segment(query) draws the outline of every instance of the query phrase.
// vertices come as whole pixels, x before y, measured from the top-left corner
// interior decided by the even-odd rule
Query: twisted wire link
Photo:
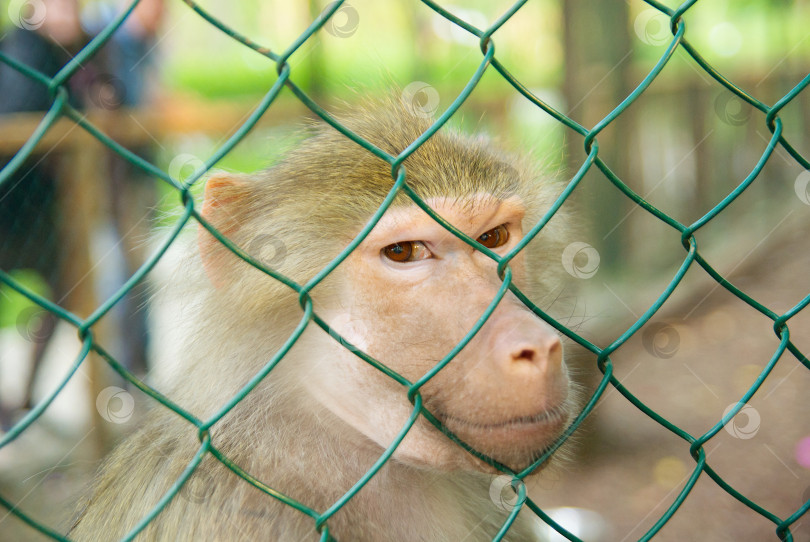
[[[323,541],[335,540],[329,533],[329,520],[382,468],[421,415],[461,447],[512,478],[516,484],[537,469],[575,432],[610,386],[616,390],[645,415],[686,442],[696,465],[683,488],[641,540],[652,539],[685,501],[703,473],[734,498],[774,524],[779,539],[792,542],[790,528],[810,507],[809,501],[787,517],[780,517],[744,496],[707,464],[705,446],[748,402],[787,352],[810,370],[810,361],[790,340],[790,320],[810,303],[810,295],[780,315],[739,289],[707,262],[698,248],[699,230],[719,215],[755,181],[778,146],[802,167],[810,170],[810,162],[785,137],[780,112],[810,84],[810,74],[772,105],[767,105],[721,74],[687,40],[688,30],[683,16],[698,0],[691,0],[674,9],[653,0],[644,1],[669,19],[672,38],[658,60],[632,92],[590,130],[545,102],[514,76],[495,54],[498,31],[528,0],[518,0],[488,28],[478,28],[430,0],[421,0],[425,7],[478,39],[481,57],[478,68],[455,99],[426,132],[396,156],[387,153],[340,124],[296,83],[289,58],[333,17],[346,0],[331,3],[285,51],[275,51],[244,36],[192,0],[181,0],[212,28],[275,62],[277,78],[248,119],[183,183],[118,143],[68,103],[67,80],[113,36],[139,2],[133,1],[52,78],[0,52],[0,61],[49,90],[53,102],[32,135],[0,172],[0,187],[19,169],[56,122],[65,117],[135,167],[169,185],[177,194],[184,209],[166,240],[118,290],[84,319],[26,288],[5,271],[0,270],[0,282],[76,329],[83,348],[53,391],[0,438],[0,449],[17,439],[47,409],[93,351],[127,381],[195,427],[200,444],[197,453],[152,510],[122,540],[133,540],[176,496],[207,455],[215,459],[255,488],[311,517]],[[197,418],[130,372],[94,338],[93,328],[158,262],[190,221],[196,221],[238,257],[298,294],[302,314],[298,325],[278,351],[245,386],[207,420]],[[300,284],[248,255],[203,218],[189,190],[242,140],[273,105],[284,86],[312,112],[373,155],[391,164],[392,185],[388,195],[367,225],[339,255],[306,284]],[[327,510],[315,510],[272,487],[235,463],[214,445],[209,430],[256,387],[286,355],[309,325],[316,325],[350,348],[357,356],[402,386],[414,409],[397,436],[363,477]],[[361,243],[399,194],[404,194],[452,234],[496,261],[503,285],[474,326],[452,350],[418,381],[412,382],[346,341],[316,313],[309,293]],[[403,162],[452,117],[470,95],[487,70],[499,73],[520,95],[583,140],[583,162],[549,210],[508,255],[499,256],[462,233],[433,211],[409,186]],[[603,376],[593,394],[556,443],[531,465],[517,473],[464,443],[424,407],[420,389],[462,350],[485,323],[508,289],[540,318],[596,356],[596,364]],[[674,230],[685,250],[684,260],[666,288],[631,326],[602,349],[545,313],[514,285],[509,263],[542,230],[594,166],[630,201]],[[599,156],[598,136],[647,90],[679,48],[714,81],[757,110],[772,136],[753,170],[730,193],[695,222],[687,225],[664,213],[622,181]],[[771,320],[779,343],[768,364],[734,407],[702,435],[695,436],[666,419],[635,396],[616,377],[610,355],[649,322],[696,264],[722,287]],[[528,510],[570,541],[580,540],[552,519],[526,495],[525,485],[519,484],[517,502],[493,540],[502,540],[522,508]],[[68,540],[52,528],[36,520],[0,495],[0,505],[32,528],[55,540]]]

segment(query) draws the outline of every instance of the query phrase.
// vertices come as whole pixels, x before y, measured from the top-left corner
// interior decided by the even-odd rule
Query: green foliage
[[[5,284],[0,283],[0,328],[9,328],[17,325],[16,316],[37,305],[17,291]],[[25,290],[42,297],[51,298],[51,292],[46,282],[39,274],[32,270],[20,269],[9,271],[8,276]]]

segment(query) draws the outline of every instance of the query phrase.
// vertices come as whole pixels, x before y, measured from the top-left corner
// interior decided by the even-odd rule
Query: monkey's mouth
[[[453,427],[462,427],[470,429],[477,432],[497,431],[529,428],[539,426],[554,426],[564,424],[568,419],[569,415],[567,410],[564,405],[559,405],[549,409],[543,410],[536,414],[532,415],[515,417],[502,421],[493,423],[472,421],[464,418],[448,414],[440,410],[436,410],[436,416],[451,432]]]
[[[522,468],[541,456],[557,439],[570,421],[571,411],[565,400],[554,407],[542,410],[532,415],[517,416],[499,421],[474,421],[469,418],[448,414],[440,409],[430,409],[439,421],[451,432],[476,451],[514,468]]]
[[[506,451],[532,453],[548,447],[562,433],[570,418],[570,410],[564,402],[550,408],[541,410],[535,414],[514,417],[495,422],[474,420],[450,414],[439,409],[432,410],[440,422],[455,435],[478,451],[495,457]]]

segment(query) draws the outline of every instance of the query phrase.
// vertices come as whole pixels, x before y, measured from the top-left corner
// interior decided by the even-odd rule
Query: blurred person
[[[119,28],[102,47],[101,65],[104,70],[95,81],[88,106],[113,111],[125,108],[135,110],[150,104],[155,84],[150,85],[150,76],[154,71],[156,37],[165,11],[163,0],[142,0]],[[152,226],[152,214],[157,198],[154,182],[142,171],[113,152],[107,152],[106,157],[109,174],[109,216],[112,220],[102,244],[108,245],[102,253],[113,252],[118,258],[117,265],[106,266],[107,276],[103,282],[107,286],[99,293],[102,298],[112,296],[146,259],[146,245]],[[148,338],[144,305],[146,301],[145,287],[142,283],[137,285],[119,302],[111,316],[120,332],[116,334],[118,341],[113,350],[122,364],[137,373],[146,373]],[[108,2],[94,1],[86,4],[81,14],[82,26],[87,33],[94,35],[103,30],[119,12],[129,6],[129,1]],[[148,160],[153,154],[151,145],[124,145],[136,154]],[[128,115],[138,111],[126,111]]]
[[[49,289],[48,297],[59,304],[73,286],[64,282],[63,266],[70,255],[64,253],[60,212],[59,172],[65,160],[56,152],[47,151],[43,154],[34,154],[0,186],[0,270],[33,269],[44,279]],[[153,47],[155,33],[163,12],[163,0],[143,0],[112,38],[67,81],[70,105],[85,109],[113,109],[140,104],[145,94],[145,73],[150,65],[144,57]],[[76,0],[42,0],[42,11],[36,21],[24,20],[22,13],[13,28],[0,39],[0,51],[49,77],[54,76],[111,18],[96,26],[89,5],[82,12]],[[137,174],[128,164],[109,152],[109,220],[95,234],[103,244],[124,245],[123,250],[115,251],[116,261],[109,260],[100,268],[101,284],[109,285],[100,295],[105,297],[112,294],[143,261],[143,256],[133,238],[146,238],[151,217],[133,217],[131,211],[151,208],[155,199],[151,183]],[[53,99],[46,86],[0,61],[0,114],[43,111],[51,107]],[[145,316],[138,309],[137,294],[133,293],[122,299],[112,316],[119,339],[116,350],[124,353],[122,364],[139,372],[145,371]],[[29,375],[20,408],[31,408],[36,373],[56,324],[56,316],[46,311],[18,315],[17,326],[23,336],[33,343]],[[7,425],[13,421],[8,405],[0,404],[0,423]],[[0,156],[0,167],[4,167],[13,156]]]
[[[63,253],[64,244],[59,237],[60,218],[56,181],[60,158],[57,153],[42,156],[32,154],[0,187],[0,269],[6,271],[25,268],[34,270],[45,280],[52,298],[58,299],[70,286],[63,283],[61,269],[67,255]],[[31,23],[25,21],[21,13],[13,28],[0,39],[0,52],[50,77],[54,76],[89,39],[80,26],[78,6],[76,0],[43,0],[44,19]],[[53,100],[46,86],[26,76],[0,61],[0,115],[48,110]],[[29,311],[18,316],[17,326],[23,336],[33,343],[31,368],[21,407],[30,408],[34,377],[56,323],[55,316],[45,311],[34,313]],[[87,68],[81,68],[68,82],[71,104],[79,106],[88,80]],[[11,421],[6,405],[0,404],[0,420],[6,424]],[[13,156],[0,156],[0,167],[4,167]]]

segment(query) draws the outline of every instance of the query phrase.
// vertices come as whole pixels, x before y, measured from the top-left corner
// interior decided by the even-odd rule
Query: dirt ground
[[[617,378],[641,401],[691,435],[699,437],[719,421],[727,407],[737,402],[755,381],[779,346],[771,321],[720,287],[699,287],[684,298],[676,294],[650,322],[659,326],[635,336],[612,355]],[[624,541],[640,539],[671,506],[695,468],[687,442],[647,417],[610,386],[580,436],[578,457],[561,471],[541,478],[532,489],[534,498],[543,507],[573,506],[599,512],[607,527],[599,540]],[[732,420],[729,430],[721,430],[704,445],[708,463],[729,485],[779,518],[786,519],[810,499],[810,408],[810,371],[786,351],[745,409]],[[679,510],[653,540],[662,542],[692,540],[721,541],[776,541],[775,524],[735,500],[703,472]],[[733,284],[780,315],[810,294],[810,238],[805,227],[771,244],[766,251],[747,260],[727,275]],[[790,338],[806,355],[810,354],[810,308],[789,320]],[[810,541],[810,513],[790,528],[795,541]],[[603,332],[611,341],[623,328]],[[591,359],[589,370],[593,375],[595,362]]]

